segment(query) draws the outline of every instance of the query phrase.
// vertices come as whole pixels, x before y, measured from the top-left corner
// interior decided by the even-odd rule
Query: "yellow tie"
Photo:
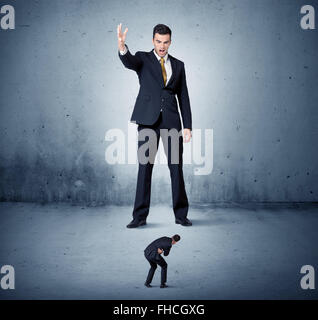
[[[164,58],[161,57],[160,61],[161,65],[163,78],[164,82],[164,85],[166,85],[167,76],[166,71],[164,65]]]

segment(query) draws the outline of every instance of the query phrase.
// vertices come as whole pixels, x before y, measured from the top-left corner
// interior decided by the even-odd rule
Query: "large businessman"
[[[118,56],[126,68],[133,70],[137,73],[140,86],[130,121],[138,123],[138,160],[139,164],[136,193],[133,214],[133,219],[126,227],[135,228],[146,224],[146,220],[149,213],[151,189],[151,179],[155,156],[161,136],[163,143],[171,178],[173,209],[175,216],[175,222],[184,226],[192,226],[191,222],[187,217],[189,205],[184,184],[182,165],[183,142],[189,142],[191,138],[192,122],[190,103],[186,81],[185,68],[183,62],[168,54],[168,49],[171,43],[171,31],[168,26],[161,24],[156,25],[153,30],[153,43],[154,47],[150,52],[138,51],[133,56],[125,42],[128,27],[122,33],[122,24],[117,25],[118,44]],[[155,152],[151,152],[151,147],[144,152],[149,161],[141,160],[142,156],[140,152],[144,143],[150,143],[150,137],[155,137]],[[177,101],[177,96],[183,124],[183,136]],[[148,135],[149,130],[154,133]]]

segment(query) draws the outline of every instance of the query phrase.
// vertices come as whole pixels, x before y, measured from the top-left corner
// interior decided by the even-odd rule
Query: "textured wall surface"
[[[0,3],[14,5],[16,16],[16,30],[0,30],[0,65],[1,75],[0,98],[0,195],[1,201],[65,201],[95,204],[131,204],[134,199],[137,171],[137,164],[110,164],[105,161],[105,150],[112,144],[104,139],[107,131],[117,128],[127,134],[129,120],[139,87],[136,74],[124,68],[117,56],[116,25],[121,22],[129,28],[126,42],[133,53],[140,50],[148,51],[152,49],[152,29],[156,23],[166,23],[172,30],[172,42],[169,53],[185,62],[193,119],[193,127],[199,129],[213,129],[213,171],[206,175],[194,175],[195,164],[185,164],[184,169],[185,181],[190,202],[237,201],[318,201],[318,156],[317,145],[318,131],[317,87],[318,67],[318,30],[302,30],[299,23],[301,18],[300,9],[303,4],[313,4],[318,12],[314,1],[281,0],[167,1],[41,0],[7,0]],[[171,203],[171,195],[169,171],[166,165],[158,164],[154,169],[152,187],[152,203]]]

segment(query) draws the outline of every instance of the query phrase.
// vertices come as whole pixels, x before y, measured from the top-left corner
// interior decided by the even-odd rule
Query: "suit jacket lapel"
[[[167,86],[172,82],[174,77],[175,77],[176,73],[176,67],[174,58],[170,55],[168,54],[170,61],[172,70],[172,74],[166,86]]]
[[[154,74],[156,79],[161,87],[164,87],[164,82],[163,80],[162,71],[160,63],[155,55],[153,51],[155,49],[152,49],[149,53],[150,59],[152,60],[154,69]]]

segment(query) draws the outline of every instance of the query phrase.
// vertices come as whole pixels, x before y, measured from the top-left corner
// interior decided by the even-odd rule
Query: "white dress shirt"
[[[168,84],[170,77],[171,79],[172,72],[171,63],[167,52],[166,55],[162,58],[164,58],[164,65],[166,72],[167,76],[166,85]],[[161,58],[155,51],[155,49],[153,49],[153,53],[154,53],[160,64],[160,60]],[[120,51],[120,54],[123,55],[127,53],[127,48],[125,44],[125,49],[122,51]]]

